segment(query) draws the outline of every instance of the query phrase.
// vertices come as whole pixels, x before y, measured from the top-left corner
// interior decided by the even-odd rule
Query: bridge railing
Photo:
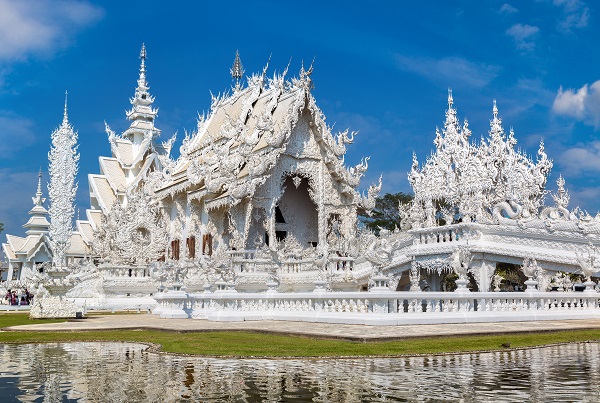
[[[445,243],[453,243],[467,240],[475,235],[477,224],[473,223],[460,223],[457,224],[414,229],[409,231],[413,236],[413,243],[421,245],[427,245]]]

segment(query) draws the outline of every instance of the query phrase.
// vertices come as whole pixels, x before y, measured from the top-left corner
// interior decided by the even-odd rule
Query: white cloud
[[[577,176],[581,174],[597,173],[600,172],[600,140],[595,140],[588,144],[567,149],[561,156],[560,160],[558,161],[560,165],[568,174],[568,176]]]
[[[100,19],[103,15],[103,9],[83,1],[69,0],[48,1],[40,0],[19,1],[5,0],[0,0],[0,61],[8,61],[23,60],[32,55],[51,55],[57,50],[69,45],[72,35],[84,27]]]
[[[475,62],[459,57],[447,57],[440,59],[412,57],[401,55],[396,55],[396,59],[401,69],[418,74],[432,81],[439,82],[445,85],[470,87],[481,88],[487,85],[498,76],[500,69],[498,66]]]
[[[506,31],[507,35],[511,36],[514,40],[516,44],[518,49],[525,51],[531,51],[535,46],[535,38],[538,34],[540,30],[539,27],[526,24],[515,24]]]
[[[600,199],[600,187],[588,187],[580,189],[575,187],[570,186],[567,182],[568,189],[571,197],[570,203],[570,207],[573,208],[579,206],[583,209],[589,211],[587,212],[593,215],[599,213],[598,206],[596,201]]]
[[[504,3],[501,7],[499,11],[501,13],[509,14],[518,13],[519,11],[518,9],[511,5],[507,3]]]
[[[567,32],[571,32],[573,28],[583,28],[588,26],[590,13],[589,14],[589,9],[583,1],[579,0],[553,0],[553,4],[558,7],[561,7],[563,11],[562,19],[558,23],[558,27],[560,31]]]
[[[553,104],[552,109],[555,114],[573,117],[587,124],[593,125],[596,129],[600,127],[600,79],[590,85],[586,84],[577,90],[570,89],[564,90],[560,87]]]
[[[585,100],[588,94],[588,86],[587,84],[575,92],[570,89],[563,91],[562,85],[559,89],[559,91],[554,101],[552,109],[555,113],[579,118],[583,117],[585,109]]]

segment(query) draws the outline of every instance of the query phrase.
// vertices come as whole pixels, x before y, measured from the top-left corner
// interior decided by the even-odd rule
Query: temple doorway
[[[303,247],[312,246],[316,246],[318,239],[318,211],[317,207],[309,195],[309,184],[306,178],[299,176],[288,176],[284,182],[284,193],[276,206],[275,213],[275,234],[278,241],[282,241],[292,234]]]

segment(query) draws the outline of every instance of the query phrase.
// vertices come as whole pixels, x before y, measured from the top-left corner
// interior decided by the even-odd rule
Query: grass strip
[[[152,330],[113,330],[70,332],[0,332],[0,343],[24,343],[90,341],[124,341],[159,344],[164,352],[195,355],[247,357],[307,357],[382,356],[451,353],[506,349],[503,344],[510,343],[510,349],[532,347],[560,343],[573,342],[600,341],[600,329],[586,330],[554,331],[534,333],[483,335],[473,336],[435,337],[366,343],[250,332],[231,332],[223,331],[184,333]],[[24,314],[22,318],[10,318],[0,315],[0,328],[20,324],[37,323],[28,319]],[[13,324],[6,324],[8,320]]]

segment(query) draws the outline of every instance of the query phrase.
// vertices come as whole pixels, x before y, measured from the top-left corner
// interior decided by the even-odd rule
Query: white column
[[[11,281],[12,279],[13,273],[14,267],[13,269],[13,264],[14,263],[10,262],[9,263],[8,271],[6,279],[7,281]]]

